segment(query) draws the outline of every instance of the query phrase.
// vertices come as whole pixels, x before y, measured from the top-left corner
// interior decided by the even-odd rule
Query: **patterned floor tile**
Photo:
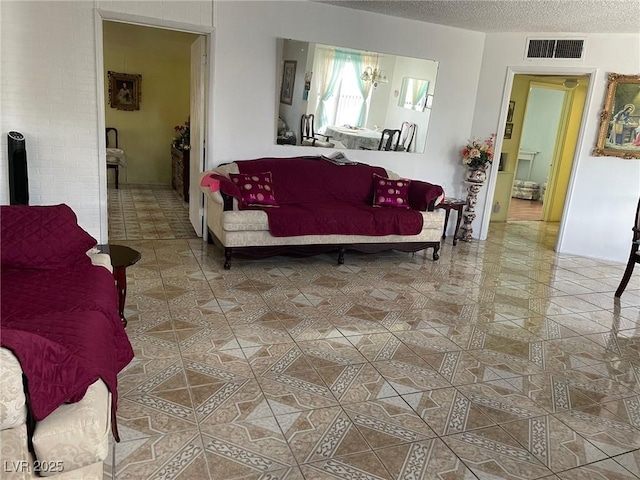
[[[448,387],[452,385],[421,357],[416,355],[409,357],[404,357],[400,359],[373,363],[373,365],[376,369],[393,388],[399,395],[439,388]]]
[[[352,364],[348,365],[338,365],[316,369],[340,405],[383,398],[397,395],[397,393],[378,371],[371,364]]]
[[[288,446],[274,417],[264,417],[256,419],[250,419],[226,424],[212,425],[202,436],[206,458],[212,479],[241,478],[257,474],[270,474],[274,472],[282,472],[296,466],[294,458]]]
[[[555,473],[574,468],[607,458],[604,453],[567,426],[552,416],[542,416],[500,425],[505,430],[547,467]]]
[[[556,418],[581,435],[609,456],[619,455],[640,449],[640,431],[612,414],[607,409],[601,409],[598,415],[577,410],[557,414],[553,414]]]
[[[456,389],[451,387],[404,395],[402,397],[409,405],[428,425],[437,435],[443,436],[495,425],[494,421],[481,411],[478,404],[472,402]]]
[[[536,459],[534,455],[522,447],[517,441],[498,426],[494,426],[468,432],[448,436],[441,438],[477,477],[483,479],[535,479],[551,475],[553,473]]]
[[[174,478],[184,480],[196,478],[209,478],[208,466],[204,458],[202,440],[196,430],[187,431],[134,439],[116,444],[115,451],[115,460],[110,447],[109,455],[105,461],[104,472],[104,479],[119,479],[136,480],[158,478]]]
[[[368,361],[381,361],[397,359],[407,356],[414,356],[414,352],[409,348],[399,339],[391,333],[380,333],[374,334],[348,336],[347,338]]]
[[[412,408],[399,396],[394,396],[365,402],[349,404],[342,406],[369,445],[374,449],[434,438],[436,435]]]
[[[339,407],[329,407],[320,409],[304,411],[282,415],[277,415],[276,418],[297,461],[301,465],[307,463],[331,459],[348,455],[370,451],[368,446],[358,429],[343,409]]]
[[[626,480],[637,479],[638,477],[623,467],[612,459],[607,459],[584,466],[558,473],[560,480]]]
[[[304,464],[301,468],[306,480],[326,480],[330,479],[343,480],[358,480],[362,479],[371,480],[391,480],[392,478],[379,459],[373,452],[364,452],[343,456],[337,457],[322,461]]]
[[[366,363],[366,359],[353,345],[347,338],[331,338],[326,339],[307,341],[299,341],[298,345],[307,359],[314,367],[319,368],[337,365],[344,365],[351,364]]]
[[[473,474],[464,464],[447,446],[442,440],[435,438],[429,440],[404,444],[392,447],[375,450],[376,454],[390,473],[392,478],[400,479],[433,480],[445,479],[450,480],[469,480],[475,478]]]
[[[315,409],[337,405],[337,401],[319,374],[314,369],[303,370],[293,369],[285,372],[269,372],[262,375],[258,381],[271,408],[276,415],[298,411]]]

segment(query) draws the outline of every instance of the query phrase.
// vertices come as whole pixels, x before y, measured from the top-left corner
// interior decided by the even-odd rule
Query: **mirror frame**
[[[637,124],[631,135],[633,140],[640,142],[640,134],[637,130],[640,126],[640,100],[635,100],[640,98],[640,75],[627,75],[612,73],[608,73],[608,85],[604,105],[600,115],[601,121],[597,138],[596,145],[592,153],[593,156],[607,156],[620,157],[626,159],[640,159],[640,145],[629,147],[623,146],[619,148],[609,140],[610,134],[610,129],[613,129],[613,124],[614,118],[620,114],[626,109],[628,105],[632,105],[633,109],[630,113],[638,112],[635,116],[638,120]],[[623,85],[638,85],[638,93],[634,96],[628,93],[628,88],[619,88]]]

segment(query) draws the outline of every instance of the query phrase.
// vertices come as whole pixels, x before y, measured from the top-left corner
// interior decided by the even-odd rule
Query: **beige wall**
[[[185,122],[189,115],[190,44],[196,39],[197,35],[112,22],[104,22],[104,55],[105,87],[105,110],[106,126],[118,128],[119,135],[119,146],[124,150],[127,157],[127,168],[121,169],[120,180],[123,183],[171,185],[171,162],[170,147],[174,133],[174,126]],[[117,110],[109,106],[107,71],[142,75],[142,90],[140,110],[134,111]],[[113,181],[111,176],[109,172],[109,181]]]

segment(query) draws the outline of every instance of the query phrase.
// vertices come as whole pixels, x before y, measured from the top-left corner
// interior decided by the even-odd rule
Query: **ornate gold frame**
[[[141,92],[141,84],[142,76],[139,74],[131,74],[108,71],[109,95],[109,107],[127,111],[140,110]],[[126,96],[118,94],[125,84],[128,91]]]
[[[613,73],[608,73],[608,86],[604,106],[600,115],[601,121],[595,148],[592,153],[593,156],[613,156],[628,159],[640,159],[640,129],[640,107],[640,75],[625,75]],[[616,133],[616,130],[621,130],[621,133]],[[627,114],[622,113],[627,109]]]

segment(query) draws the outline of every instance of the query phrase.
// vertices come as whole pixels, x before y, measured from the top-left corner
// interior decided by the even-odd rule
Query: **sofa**
[[[57,479],[103,479],[103,462],[108,454],[110,432],[119,440],[115,418],[117,403],[117,374],[133,359],[133,352],[118,313],[117,295],[109,257],[95,249],[96,241],[78,225],[74,212],[66,205],[49,206],[0,206],[1,269],[0,274],[0,457],[3,478],[36,478],[49,475]]]
[[[515,180],[513,184],[511,197],[515,198],[531,200],[540,200],[540,187],[538,183],[530,181],[519,180]]]
[[[225,256],[224,269],[230,269],[232,256],[236,253],[257,257],[281,254],[308,255],[323,252],[338,251],[338,264],[344,263],[344,253],[349,250],[371,253],[392,249],[409,252],[432,248],[434,261],[439,258],[440,241],[444,224],[444,215],[433,210],[444,197],[443,188],[423,181],[404,179],[387,169],[354,162],[335,162],[329,157],[310,156],[286,158],[265,158],[237,161],[219,166],[214,170],[204,173],[201,179],[201,189],[206,195],[206,220],[210,239],[224,248]]]

